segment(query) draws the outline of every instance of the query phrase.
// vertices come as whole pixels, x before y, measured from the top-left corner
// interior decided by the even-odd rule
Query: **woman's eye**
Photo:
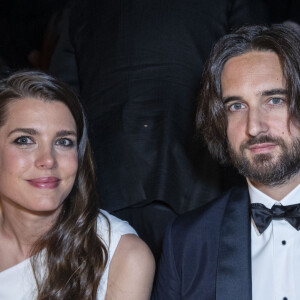
[[[269,103],[273,104],[274,105],[282,104],[284,101],[282,98],[274,98],[270,99]]]
[[[245,108],[245,105],[241,103],[234,103],[228,106],[228,108],[229,111],[237,111],[242,109]]]
[[[13,141],[15,142],[13,143],[20,145],[25,145],[32,144],[34,143],[32,139],[31,138],[26,136],[21,136],[23,137],[19,137]]]
[[[57,140],[56,144],[64,147],[72,147],[74,146],[74,142],[70,139],[66,138],[60,138],[62,139]]]

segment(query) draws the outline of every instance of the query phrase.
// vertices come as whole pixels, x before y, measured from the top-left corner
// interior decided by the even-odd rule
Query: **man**
[[[233,189],[209,204],[176,219],[167,230],[156,286],[153,293],[153,299],[184,299],[223,300],[300,299],[300,287],[299,283],[300,271],[300,218],[293,218],[300,215],[297,205],[300,201],[300,44],[299,36],[291,29],[283,25],[274,25],[270,27],[258,26],[244,27],[222,38],[213,49],[204,78],[203,88],[200,95],[197,119],[197,127],[202,133],[212,154],[222,162],[230,161],[248,181],[248,188]]]

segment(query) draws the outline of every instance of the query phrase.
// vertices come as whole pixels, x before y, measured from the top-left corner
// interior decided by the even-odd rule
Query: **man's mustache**
[[[265,135],[266,136],[252,137],[250,138],[245,142],[241,144],[240,149],[242,151],[249,147],[253,145],[265,143],[271,143],[277,145],[284,145],[284,142],[282,138],[269,136]]]

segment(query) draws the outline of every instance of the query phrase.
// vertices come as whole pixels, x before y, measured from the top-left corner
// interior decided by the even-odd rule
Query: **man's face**
[[[288,105],[286,99],[286,85],[278,55],[272,52],[263,52],[253,51],[248,53],[229,59],[224,66],[221,80],[223,101],[227,112],[228,122],[227,132],[229,151],[233,163],[241,173],[252,181],[266,185],[275,185],[282,184],[293,175],[299,173],[300,167],[300,130],[293,123],[288,121]]]

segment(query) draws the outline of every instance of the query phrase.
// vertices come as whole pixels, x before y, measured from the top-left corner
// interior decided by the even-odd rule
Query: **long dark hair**
[[[33,256],[31,260],[33,269],[37,284],[37,300],[45,299],[50,300],[77,299],[84,300],[96,299],[97,288],[107,262],[107,249],[97,234],[97,217],[99,213],[95,189],[95,180],[94,167],[90,145],[87,135],[86,119],[83,110],[77,97],[67,86],[50,76],[40,72],[26,71],[19,71],[0,81],[0,127],[6,122],[7,105],[12,101],[29,97],[49,102],[56,101],[64,103],[69,109],[74,118],[77,127],[78,145],[78,170],[74,185],[69,195],[64,201],[59,215],[55,223],[49,231],[39,238],[32,250]],[[40,266],[39,254],[45,250],[44,262],[46,266],[46,275],[43,279],[40,275],[41,264]]]
[[[270,26],[246,26],[239,29],[232,33],[227,35],[220,39],[213,49],[207,64],[203,77],[203,85],[199,97],[196,121],[197,130],[204,138],[212,155],[222,163],[229,162],[226,131],[227,127],[227,119],[225,109],[222,100],[221,75],[225,64],[229,59],[251,51],[269,51],[277,54],[281,63],[284,77],[286,81],[287,95],[287,99],[289,106],[289,116],[292,121],[299,125],[300,121],[300,38],[298,33],[286,25],[275,24]]]

